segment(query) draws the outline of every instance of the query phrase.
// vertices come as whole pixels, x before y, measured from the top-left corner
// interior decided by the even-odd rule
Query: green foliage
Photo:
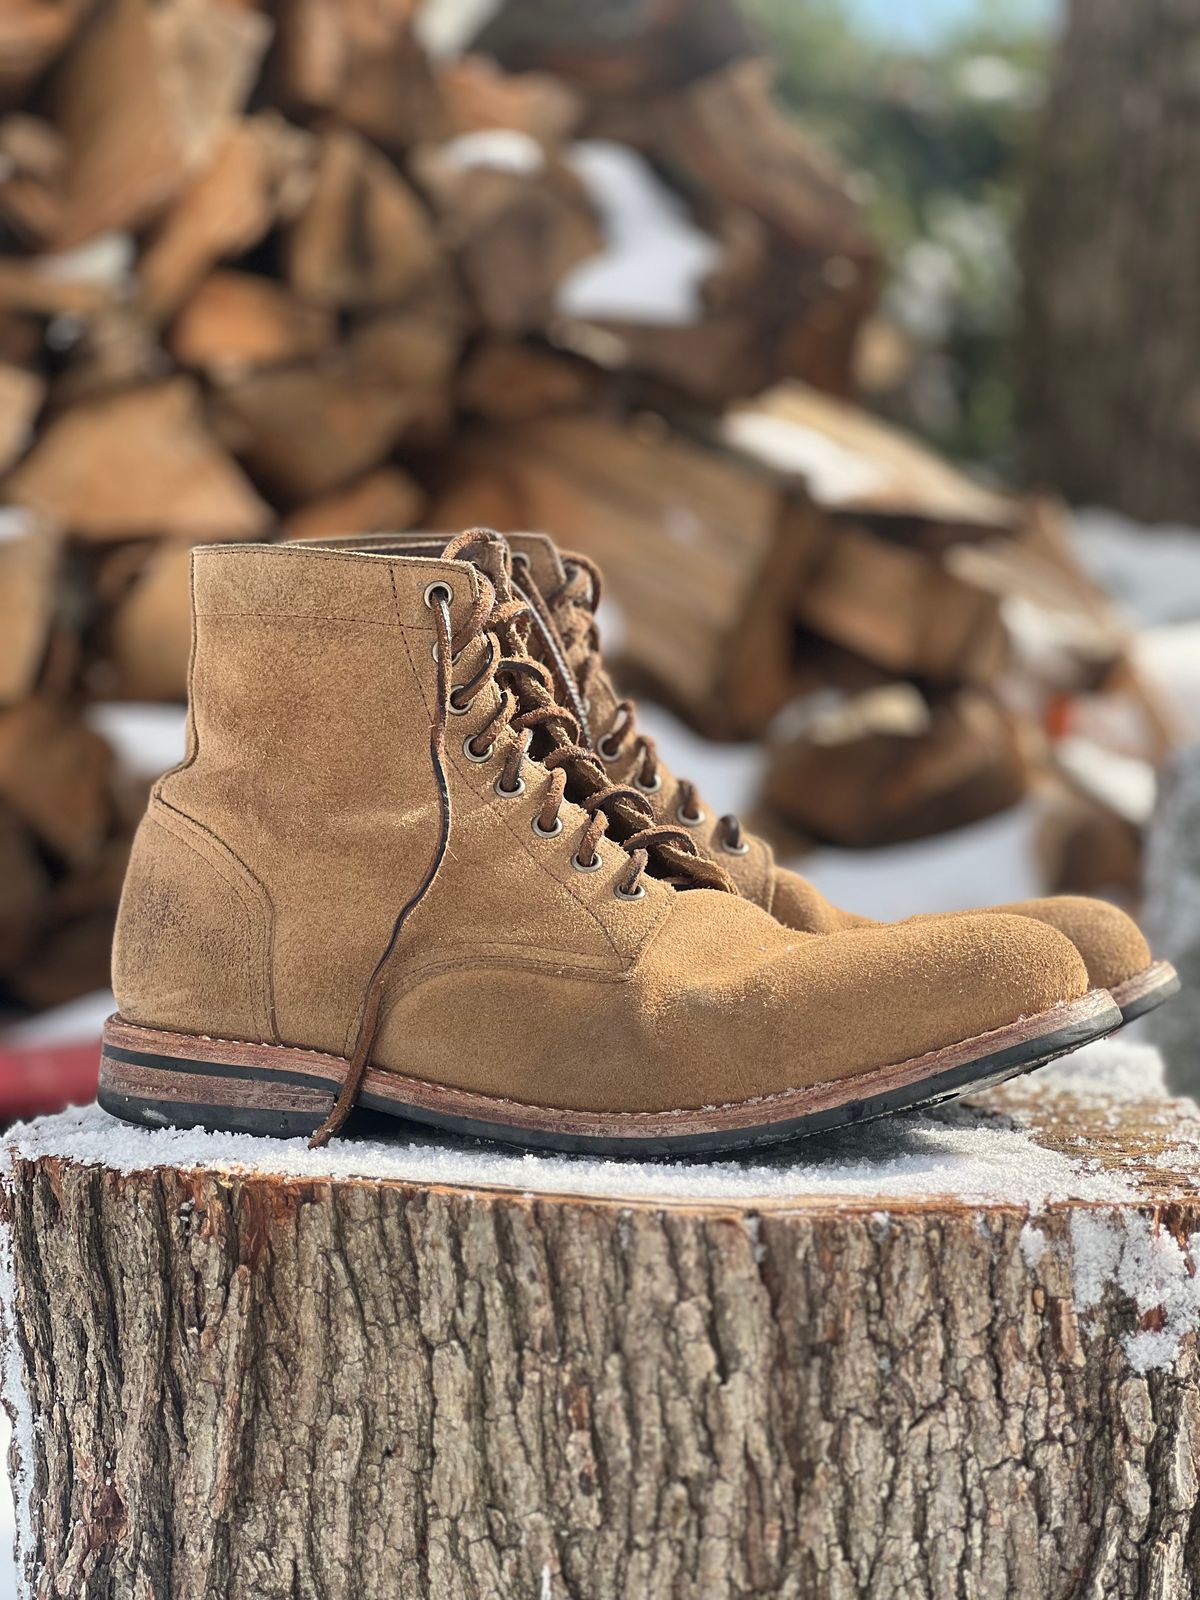
[[[785,104],[850,166],[873,226],[888,255],[892,276],[885,309],[918,345],[917,367],[904,393],[888,398],[888,408],[925,433],[942,449],[1004,470],[1013,457],[1014,424],[1009,352],[1018,296],[1013,248],[1025,159],[1034,131],[1048,63],[1051,30],[1017,0],[976,0],[970,17],[925,51],[897,47],[859,21],[844,0],[745,0],[777,62],[779,91]]]

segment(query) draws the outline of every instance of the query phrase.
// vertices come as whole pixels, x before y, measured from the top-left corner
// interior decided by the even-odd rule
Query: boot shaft
[[[297,546],[202,548],[193,557],[193,628],[187,756],[156,785],[133,851],[114,945],[114,985],[123,1016],[155,1025],[350,1053],[366,988],[402,908],[420,889],[438,839],[442,793],[429,746],[439,688],[430,586],[445,585],[455,628],[493,591],[471,562],[340,552]],[[527,957],[619,969],[630,957],[647,910],[614,901],[615,845],[603,871],[586,877],[571,869],[572,842],[588,824],[578,809],[564,805],[562,838],[541,840],[530,829],[550,776],[529,762],[523,794],[505,798],[494,786],[516,736],[504,733],[488,761],[471,760],[464,747],[498,710],[501,694],[492,682],[467,712],[447,720],[445,770],[453,816],[454,843],[396,958],[401,976],[430,963]],[[481,633],[455,657],[454,681],[467,682],[487,660],[490,647]]]

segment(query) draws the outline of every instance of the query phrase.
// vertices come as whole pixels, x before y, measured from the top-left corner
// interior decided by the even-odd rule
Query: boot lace
[[[573,714],[556,702],[550,672],[525,652],[522,626],[530,611],[527,601],[510,592],[507,544],[491,530],[471,530],[449,542],[442,559],[471,559],[486,579],[459,629],[453,629],[448,584],[430,583],[424,599],[435,617],[437,689],[430,735],[430,755],[439,797],[439,827],[430,861],[417,890],[401,909],[365,990],[355,1042],[339,1094],[329,1114],[309,1142],[316,1149],[341,1130],[358,1099],[378,1027],[388,967],[407,920],[436,882],[449,845],[453,817],[445,755],[449,717],[469,713],[477,696],[494,682],[501,696],[489,720],[463,740],[464,753],[475,762],[489,761],[506,729],[516,733],[494,786],[500,795],[520,795],[525,789],[523,770],[535,738],[543,743],[537,759],[551,773],[545,799],[533,825],[542,837],[557,837],[564,829],[561,813],[568,782],[589,820],[572,862],[582,872],[601,868],[600,842],[610,831],[629,861],[613,889],[618,898],[636,901],[644,896],[643,876],[653,864],[658,875],[681,888],[702,887],[738,892],[719,867],[703,858],[686,830],[655,823],[649,801],[633,787],[611,784],[594,754],[580,743],[580,727]],[[452,671],[468,645],[481,636],[489,647],[484,665],[464,684],[454,685]]]
[[[562,560],[568,576],[562,587],[539,605],[536,586],[531,583],[522,592],[530,607],[531,616],[564,693],[571,701],[588,738],[590,704],[597,676],[604,670],[597,611],[603,589],[599,568],[585,556],[565,553]],[[632,785],[643,795],[657,794],[662,788],[661,760],[654,739],[636,728],[636,704],[629,698],[617,703],[609,728],[593,742],[595,751],[605,762],[621,762],[631,748],[638,757]],[[676,816],[685,825],[696,829],[707,820],[695,782],[679,777]],[[716,823],[716,841],[728,854],[743,855],[750,849],[740,819],[732,813],[721,816]],[[524,556],[515,557],[527,567]]]

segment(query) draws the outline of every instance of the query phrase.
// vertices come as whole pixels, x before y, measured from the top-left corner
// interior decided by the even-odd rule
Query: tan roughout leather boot
[[[767,842],[744,830],[734,816],[719,816],[704,801],[694,784],[671,773],[649,737],[638,732],[636,703],[619,698],[604,667],[595,617],[602,579],[593,562],[559,550],[551,538],[538,532],[506,535],[513,552],[518,590],[529,600],[537,625],[530,641],[531,651],[553,669],[560,695],[584,725],[588,741],[605,762],[614,781],[635,786],[651,798],[657,818],[687,824],[704,852],[724,866],[740,891],[786,927],[810,933],[830,933],[880,924],[833,905],[800,875],[778,865]],[[1169,962],[1153,959],[1142,932],[1128,915],[1106,902],[1079,896],[1055,896],[981,909],[988,914],[1022,915],[1043,921],[1069,937],[1083,957],[1093,986],[1110,990],[1126,1023],[1161,1004],[1179,990],[1179,979]],[[438,545],[444,536],[426,531],[317,540],[326,547],[402,551]]]
[[[572,740],[571,714],[554,703],[549,674],[520,648],[527,605],[508,590],[507,549],[496,535],[469,534],[437,556],[362,554],[299,546],[206,547],[193,553],[193,635],[187,757],[156,784],[136,839],[119,914],[113,966],[119,1013],[105,1026],[99,1099],[113,1113],[136,1122],[329,1137],[356,1103],[444,1129],[537,1147],[639,1154],[736,1149],[929,1102],[1013,1075],[1108,1032],[1120,1019],[1107,993],[1091,991],[1077,950],[1056,930],[1024,918],[967,917],[814,938],[788,930],[734,891],[681,825],[657,825],[639,791],[609,784],[607,771]]]

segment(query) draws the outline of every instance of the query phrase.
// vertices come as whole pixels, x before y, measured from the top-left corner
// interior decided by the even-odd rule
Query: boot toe
[[[1074,944],[1085,964],[1092,987],[1112,989],[1145,971],[1152,964],[1152,955],[1145,938],[1132,918],[1115,906],[1103,901],[1079,896],[1057,896],[996,908],[997,912],[1034,919],[1057,930]]]

